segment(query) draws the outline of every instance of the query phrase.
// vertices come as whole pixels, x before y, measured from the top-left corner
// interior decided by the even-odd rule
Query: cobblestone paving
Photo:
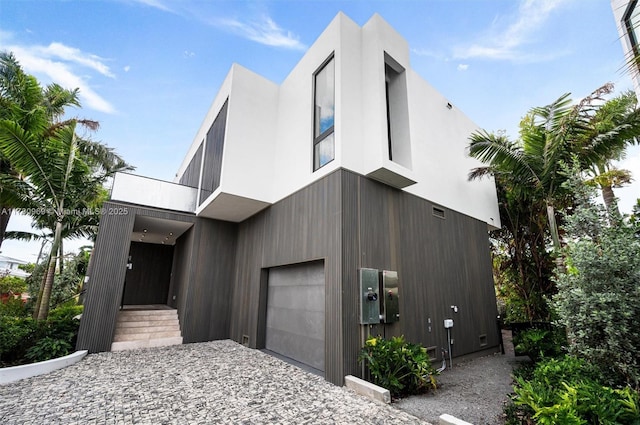
[[[415,417],[388,406],[368,400],[342,387],[337,387],[316,376],[259,351],[247,348],[229,340],[123,352],[91,354],[77,364],[52,373],[0,386],[0,423],[4,425],[29,424],[284,424],[429,424]]]

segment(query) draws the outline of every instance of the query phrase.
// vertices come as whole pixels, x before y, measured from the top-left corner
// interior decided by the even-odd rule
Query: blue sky
[[[93,137],[115,148],[141,175],[172,180],[231,64],[236,62],[276,82],[281,82],[339,10],[361,25],[377,12],[406,39],[411,47],[411,67],[482,128],[492,131],[505,130],[514,138],[520,118],[532,107],[548,104],[568,91],[577,100],[606,82],[614,82],[618,91],[633,87],[623,69],[624,59],[609,0],[434,0],[412,1],[205,1],[161,0],[50,1],[4,0],[0,2],[0,49],[13,51],[25,70],[46,83],[54,81],[68,88],[79,87],[83,108],[72,114],[100,121],[101,128]],[[6,241],[2,247],[3,254],[33,261],[39,246]],[[640,193],[640,181],[618,193],[627,212]],[[640,149],[631,150],[623,166],[640,175]],[[10,225],[11,229],[28,227],[29,219],[16,217]]]

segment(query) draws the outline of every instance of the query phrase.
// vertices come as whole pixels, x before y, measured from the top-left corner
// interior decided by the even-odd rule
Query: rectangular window
[[[335,157],[334,119],[335,99],[335,66],[333,57],[330,57],[326,63],[314,74],[314,136],[313,143],[314,149],[313,170],[315,171],[332,161]]]

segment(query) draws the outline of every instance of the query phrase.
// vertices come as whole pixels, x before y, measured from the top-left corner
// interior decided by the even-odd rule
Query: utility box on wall
[[[359,270],[360,307],[360,324],[376,324],[380,323],[379,278],[377,269],[363,268]]]
[[[398,321],[400,317],[399,306],[398,279],[398,275],[396,271],[391,271],[383,270],[381,274],[384,320],[385,323],[390,323]]]

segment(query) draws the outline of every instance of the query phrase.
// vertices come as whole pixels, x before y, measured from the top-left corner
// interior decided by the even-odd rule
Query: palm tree
[[[43,90],[36,78],[24,72],[12,53],[0,52],[0,120],[8,120],[16,122],[22,128],[36,134],[43,132],[62,116],[67,106],[80,106],[76,90],[66,90],[56,84],[50,84]],[[28,194],[22,190],[26,188],[17,181],[25,176],[20,176],[9,161],[0,154],[0,247],[13,209],[23,207],[28,203]]]
[[[12,206],[18,205],[36,212],[35,217],[40,224],[49,228],[54,238],[48,258],[48,268],[38,298],[34,316],[39,320],[47,318],[54,275],[65,229],[68,234],[80,231],[75,218],[102,196],[104,181],[116,172],[132,169],[112,149],[77,134],[78,125],[94,131],[98,128],[98,123],[90,120],[77,119],[61,120],[66,105],[79,105],[77,90],[70,91],[53,84],[42,90],[33,77],[22,74],[18,82],[28,80],[29,84],[17,84],[13,75],[19,74],[20,68],[12,55],[6,55],[1,58],[10,65],[6,67],[8,77],[5,85],[11,89],[12,97],[4,96],[2,101],[17,112],[0,117],[0,156],[11,168],[12,172],[2,175],[2,193],[10,194]],[[21,99],[19,89],[14,87],[28,88],[34,100],[29,103],[30,109],[24,107],[12,98]],[[40,92],[42,97],[35,96],[35,92]]]
[[[571,195],[562,187],[567,178],[562,166],[577,160],[584,171],[618,157],[628,143],[636,143],[636,136],[640,134],[640,110],[633,108],[612,115],[607,109],[619,111],[620,108],[609,107],[610,103],[605,103],[603,97],[613,91],[613,85],[609,83],[599,88],[573,107],[568,93],[563,95],[550,105],[531,109],[520,123],[520,140],[511,141],[503,134],[496,135],[482,130],[473,133],[470,138],[469,154],[488,165],[472,170],[469,175],[470,180],[486,175],[501,175],[508,179],[516,192],[526,194],[533,200],[542,201],[546,206],[548,227],[555,249],[560,247],[556,214],[557,207],[571,205]]]
[[[566,93],[548,106],[532,108],[522,120],[518,140],[511,140],[503,133],[491,133],[481,130],[471,134],[469,153],[487,165],[473,169],[469,175],[470,180],[492,174],[496,181],[502,229],[492,234],[494,255],[503,257],[497,262],[503,269],[495,271],[499,275],[506,274],[511,287],[529,320],[544,318],[545,312],[542,296],[554,292],[552,253],[548,251],[549,239],[557,250],[561,246],[555,211],[573,205],[573,196],[565,186],[568,176],[563,165],[577,162],[581,171],[607,167],[610,159],[619,157],[627,144],[636,142],[635,136],[640,134],[640,114],[634,104],[626,100],[604,102],[603,97],[613,91],[613,85],[606,84],[574,106]],[[562,256],[556,256],[556,265],[563,266]],[[602,176],[612,176],[613,172]],[[607,185],[600,186],[605,190]]]
[[[618,188],[632,181],[631,171],[616,168],[611,161],[624,159],[624,152],[626,145],[637,143],[638,127],[637,121],[639,113],[636,95],[630,89],[609,100],[597,110],[593,117],[591,125],[592,131],[592,138],[602,139],[602,143],[610,146],[610,153],[607,157],[596,158],[594,162],[585,172],[592,177],[588,182],[596,185],[600,188],[606,208],[610,216],[619,216],[619,211],[615,201],[614,188]],[[591,143],[587,140],[586,144]]]

